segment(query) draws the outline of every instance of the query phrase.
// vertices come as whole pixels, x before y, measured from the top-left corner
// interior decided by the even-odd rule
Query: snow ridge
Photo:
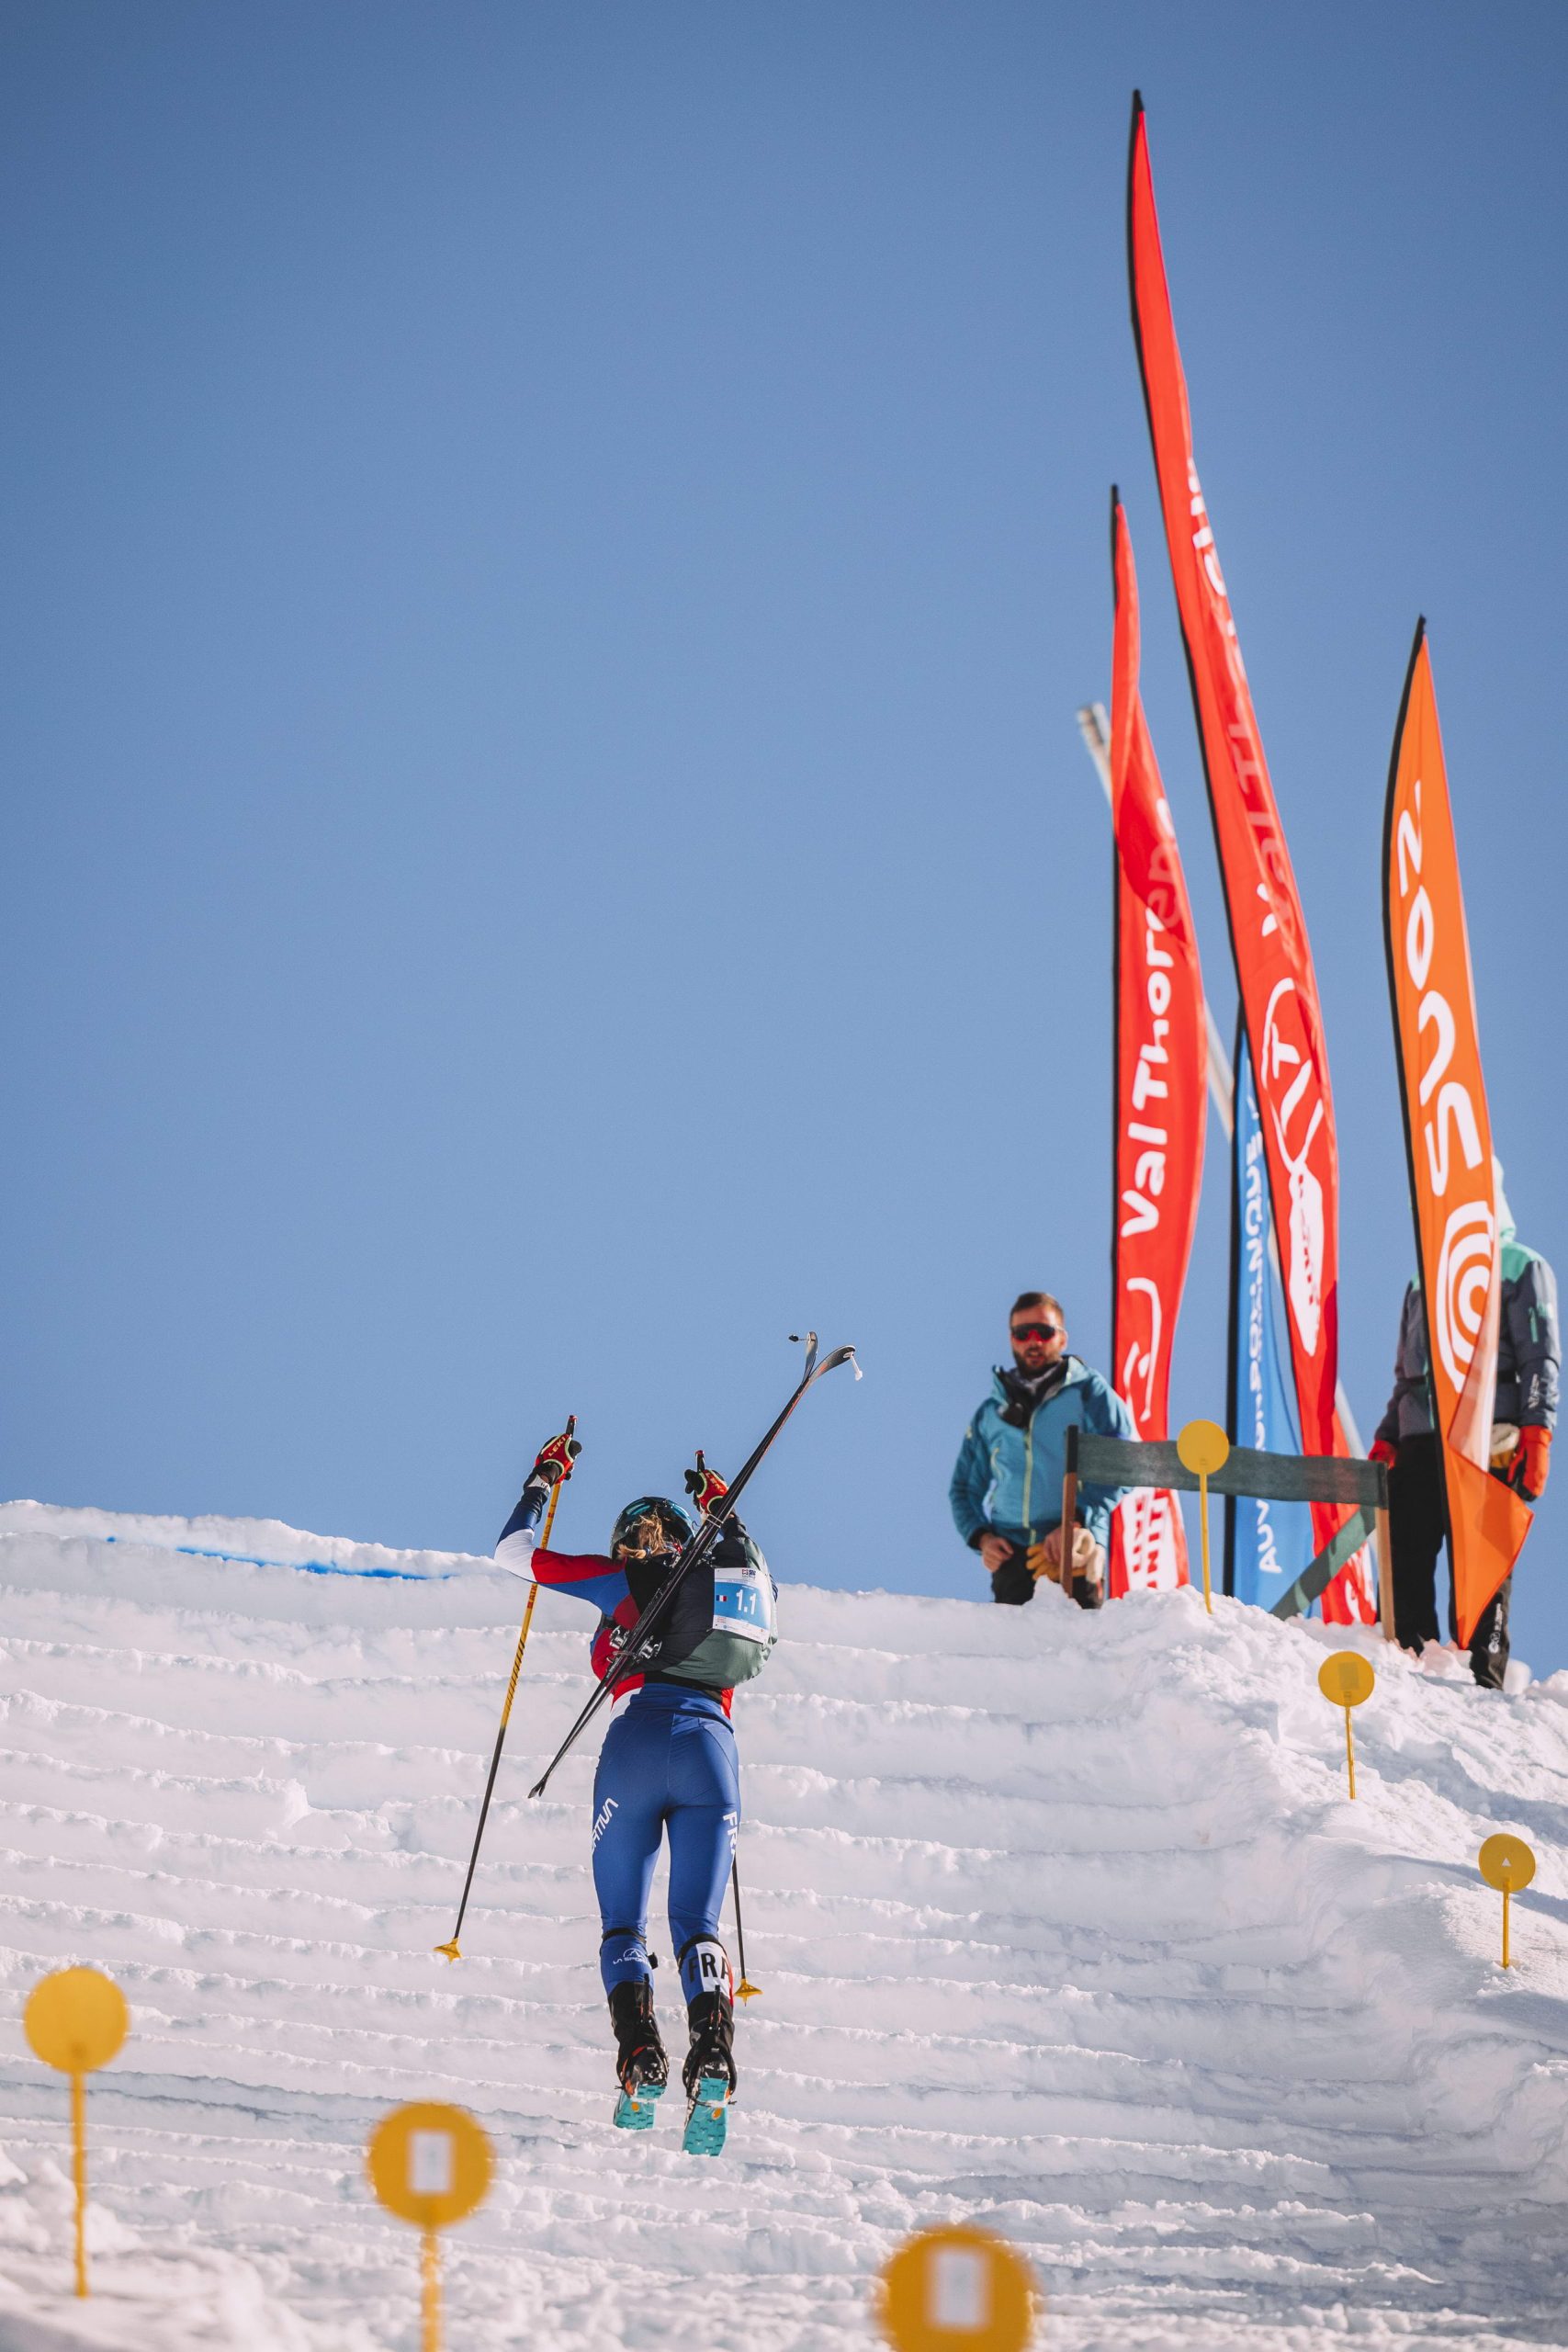
[[[1372,2344],[1562,2345],[1562,2208],[1568,2196],[1568,1675],[1506,1698],[1420,1670],[1366,1637],[1380,1683],[1357,1719],[1359,1803],[1345,1801],[1342,1721],[1314,1685],[1325,1635],[1186,1593],[1081,1615],[1048,1591],[1025,1611],[790,1585],[774,1662],[736,1702],[748,1818],[741,1843],[750,1973],[765,1988],[737,2030],[743,2088],[723,2163],[694,2168],[671,2126],[641,2139],[609,2132],[612,2086],[586,1860],[592,1754],[570,1758],[537,1804],[523,1794],[581,1702],[587,1665],[583,1612],[542,1595],[458,1966],[442,1963],[515,1636],[519,1588],[484,1563],[306,1536],[271,1522],[152,1521],[19,1503],[0,1510],[0,1837],[8,1897],[0,1946],[10,2017],[46,1969],[89,1961],[117,1976],[132,2007],[132,2039],[91,2095],[101,2291],[84,2338],[64,2298],[64,2096],[9,2030],[0,2052],[0,2343],[23,2352],[70,2343],[157,2344],[348,2352],[418,2342],[413,2241],[362,2188],[364,2136],[389,2103],[434,2096],[469,2105],[497,2139],[501,2177],[489,2204],[447,2242],[452,2341],[479,2347],[696,2345],[749,2352],[868,2342],[868,2281],[911,2228],[964,2218],[997,2227],[1033,2259],[1048,2294],[1052,2346],[1297,2347],[1349,2333]],[[1531,1840],[1540,1871],[1515,1911],[1516,1968],[1497,1968],[1498,1906],[1473,1870],[1481,1838],[1506,1826]]]

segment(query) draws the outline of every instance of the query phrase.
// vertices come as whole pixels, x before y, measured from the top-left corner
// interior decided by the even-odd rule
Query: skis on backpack
[[[854,1363],[854,1347],[843,1345],[818,1362],[816,1335],[808,1332],[806,1371],[784,1407],[715,1509],[705,1514],[700,1527],[682,1548],[667,1579],[644,1611],[618,1660],[594,1690],[539,1780],[528,1792],[530,1799],[542,1795],[553,1773],[599,1709],[628,1678],[641,1670],[649,1654],[649,1637],[657,1633],[668,1614],[675,1594],[686,1576],[706,1557],[723,1535],[743,1489],[811,1385],[846,1362]],[[853,1364],[857,1379],[861,1376],[858,1364]]]

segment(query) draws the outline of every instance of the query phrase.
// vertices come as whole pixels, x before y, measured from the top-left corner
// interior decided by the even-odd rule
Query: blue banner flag
[[[1235,1057],[1229,1352],[1229,1422],[1234,1443],[1264,1451],[1297,1454],[1301,1450],[1296,1412],[1283,1375],[1282,1301],[1270,1240],[1272,1227],[1263,1133],[1244,1028],[1238,1017]],[[1247,1498],[1226,1498],[1224,1590],[1249,1603],[1271,1607],[1315,1555],[1310,1506]]]

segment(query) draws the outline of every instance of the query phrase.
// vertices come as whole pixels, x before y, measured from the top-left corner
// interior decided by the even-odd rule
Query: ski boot
[[[618,1984],[609,1996],[610,2015],[617,2043],[617,2075],[621,2088],[613,2120],[617,2128],[639,2131],[650,2130],[656,2119],[657,2104],[668,2083],[668,2060],[654,2017],[651,1982],[644,1977]]]
[[[717,1990],[698,1995],[688,2005],[691,2042],[682,2076],[690,2101],[682,2145],[686,2152],[717,2156],[726,2143],[728,2101],[733,2097],[738,2077],[733,2057],[733,2006],[728,1991]]]

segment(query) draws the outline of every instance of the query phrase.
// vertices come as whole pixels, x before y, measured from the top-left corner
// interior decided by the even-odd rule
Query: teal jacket
[[[991,1396],[979,1408],[965,1434],[950,1484],[950,1502],[960,1536],[972,1546],[988,1532],[1037,1541],[1060,1524],[1066,1428],[1075,1424],[1094,1433],[1133,1438],[1132,1414],[1101,1376],[1076,1357],[1067,1356],[1065,1377],[1027,1414],[1014,1373],[996,1371]],[[1111,1515],[1127,1489],[1084,1484],[1078,1489],[1077,1516],[1101,1545],[1108,1542]]]

